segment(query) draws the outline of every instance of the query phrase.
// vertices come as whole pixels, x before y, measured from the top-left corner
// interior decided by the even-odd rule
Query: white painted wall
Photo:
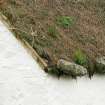
[[[14,37],[11,32],[7,29],[1,21],[0,22],[0,105],[105,105],[105,76],[95,76],[91,81],[90,79],[86,77],[78,78],[77,81],[69,78],[63,78],[63,77],[59,80],[55,77],[49,75],[44,72],[34,60],[26,51],[22,46]]]

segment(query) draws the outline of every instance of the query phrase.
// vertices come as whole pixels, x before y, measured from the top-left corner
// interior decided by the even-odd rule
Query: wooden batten
[[[24,39],[20,39],[19,37],[16,37],[17,40],[21,42],[22,45],[26,48],[28,53],[30,53],[35,60],[39,63],[43,70],[45,70],[47,73],[47,68],[48,66],[46,62],[41,58],[35,50],[36,49],[33,49],[31,45]],[[0,14],[0,20],[2,20],[2,21],[12,33],[13,31],[12,32],[10,28],[12,27],[7,18],[1,13]]]

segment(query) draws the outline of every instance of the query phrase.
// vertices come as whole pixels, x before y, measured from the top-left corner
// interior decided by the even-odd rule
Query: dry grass
[[[2,5],[0,5],[0,9],[2,13],[6,15],[10,21],[10,22],[13,26],[13,30],[15,31],[16,35],[28,41],[37,51],[43,58],[48,60],[49,61],[54,64],[58,59],[63,58],[69,60],[74,60],[73,57],[74,52],[79,48],[80,49],[90,58],[91,58],[93,61],[96,56],[101,56],[105,54],[105,25],[105,1],[103,0],[3,0],[6,2],[2,2]],[[67,28],[62,27],[57,24],[56,20],[58,16],[62,17],[63,16],[72,17],[74,21],[74,24]],[[55,26],[59,34],[57,38],[54,38],[48,34],[48,27],[51,26]]]

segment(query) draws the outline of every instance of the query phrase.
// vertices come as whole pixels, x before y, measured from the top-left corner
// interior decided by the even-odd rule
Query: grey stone
[[[68,74],[75,76],[82,76],[87,74],[87,69],[82,66],[76,64],[71,62],[65,61],[67,60],[60,59],[57,64],[57,68],[61,70],[63,73]]]
[[[101,57],[100,57],[96,59],[96,72],[103,73],[105,73],[105,56]]]

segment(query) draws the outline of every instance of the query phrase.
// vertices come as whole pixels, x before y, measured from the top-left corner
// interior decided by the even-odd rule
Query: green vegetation
[[[66,16],[61,16],[57,17],[57,24],[63,27],[64,28],[68,28],[73,25],[74,22],[72,17]]]
[[[58,37],[58,32],[55,26],[49,26],[48,29],[48,33],[51,37],[56,38]]]
[[[87,58],[85,54],[79,49],[75,52],[74,57],[74,59],[77,64],[84,66],[87,64]]]

